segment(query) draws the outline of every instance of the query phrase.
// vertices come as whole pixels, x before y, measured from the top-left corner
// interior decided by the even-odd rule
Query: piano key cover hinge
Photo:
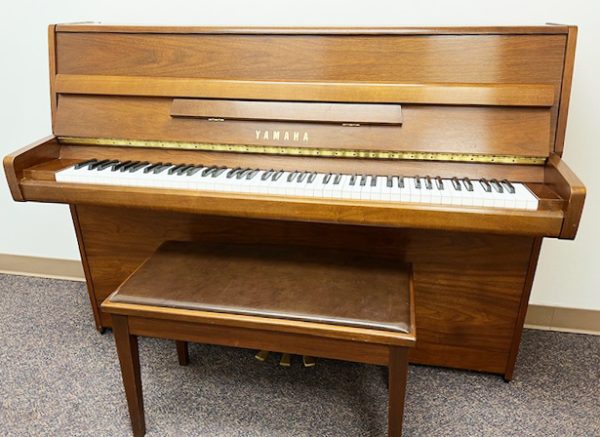
[[[486,163],[532,165],[545,165],[547,158],[542,156],[501,155],[467,153],[373,150],[284,146],[237,144],[226,144],[153,140],[77,137],[64,136],[57,138],[61,144],[148,148],[193,150],[206,151],[274,155],[358,159],[405,160],[436,161]]]

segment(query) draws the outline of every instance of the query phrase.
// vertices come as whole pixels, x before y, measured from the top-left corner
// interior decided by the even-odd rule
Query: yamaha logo
[[[309,139],[309,135],[308,132],[281,130],[255,130],[255,139],[258,140],[283,141],[284,142],[308,143]]]

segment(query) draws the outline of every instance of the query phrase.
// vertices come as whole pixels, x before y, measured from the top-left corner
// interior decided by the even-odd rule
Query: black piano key
[[[281,176],[285,173],[284,170],[280,170],[276,172],[275,172],[272,177],[272,181],[274,181],[274,182],[281,178]]]
[[[250,180],[254,178],[259,172],[261,170],[257,169],[254,169],[247,174],[246,179],[246,180]]]
[[[218,177],[219,176],[229,168],[224,166],[223,166],[212,172],[211,176],[214,178]]]
[[[490,182],[495,191],[501,194],[504,191],[502,186],[501,185],[496,179],[491,179]]]
[[[188,165],[183,167],[182,167],[178,169],[175,173],[175,174],[180,176],[186,174],[186,172],[192,168],[194,168],[194,165]]]
[[[377,180],[378,176],[377,175],[373,175],[371,181],[371,187],[376,187],[377,185]]]
[[[488,181],[484,178],[480,178],[479,182],[484,190],[486,192],[490,193],[492,190],[491,186]]]
[[[155,168],[152,172],[154,173],[152,174],[159,174],[171,167],[173,164],[168,162],[164,164]]]
[[[425,176],[425,185],[426,189],[431,190],[433,188],[432,181],[430,177],[431,176]]]
[[[140,163],[140,161],[131,161],[121,167],[120,167],[119,171],[123,172],[127,171],[132,167],[135,165]]]
[[[392,176],[388,176],[387,179],[387,186],[388,188],[392,188],[393,186],[393,181],[394,177]]]
[[[159,163],[154,163],[154,164],[147,167],[143,170],[144,173],[148,173],[152,171],[156,168],[164,164],[161,162],[157,162]]]
[[[89,165],[88,168],[88,170],[93,170],[97,168],[97,167],[106,163],[110,161],[109,159],[103,159],[105,160],[98,161]]]
[[[420,189],[422,188],[421,179],[419,176],[415,176],[415,187],[416,189]]]
[[[467,190],[467,191],[472,192],[473,190],[473,186],[471,181],[468,177],[464,177],[462,180],[464,185]]]
[[[338,185],[340,183],[342,176],[342,174],[336,174],[334,178],[334,182],[333,183],[334,185]]]
[[[313,183],[313,182],[317,176],[317,174],[315,171],[308,176],[307,183],[309,184]]]
[[[237,167],[233,169],[232,169],[228,172],[226,176],[228,179],[233,177],[235,176],[237,172],[242,170],[241,167]]]
[[[437,176],[435,179],[436,183],[436,186],[438,190],[444,190],[444,186],[443,181],[441,178],[442,177]]]
[[[355,174],[350,177],[349,185],[354,186],[356,182],[358,176],[359,175]]]
[[[204,169],[201,174],[202,177],[207,177],[211,175],[214,171],[216,171],[218,167],[215,165],[214,165]]]
[[[399,188],[403,188],[405,187],[404,178],[403,176],[398,176],[398,186]]]
[[[309,173],[307,172],[302,172],[297,178],[297,183],[302,183],[307,177]]]
[[[269,170],[263,173],[262,177],[261,175],[261,180],[264,181],[266,181],[274,172],[274,170],[272,169]]]
[[[462,189],[460,182],[457,177],[453,177],[451,180],[453,186],[456,191],[461,191]]]
[[[129,168],[129,172],[132,173],[136,172],[141,169],[145,167],[150,164],[148,161],[143,161],[145,162],[141,162]]]
[[[369,176],[367,175],[362,175],[360,182],[360,186],[366,186],[367,180],[368,182],[368,178]]]
[[[294,178],[300,173],[296,171],[294,171],[289,174],[287,178],[287,182],[293,182]]]
[[[252,170],[253,169],[247,168],[237,173],[236,178],[237,179],[241,179],[249,174]]]
[[[101,171],[106,169],[119,163],[121,161],[117,160],[111,160],[108,162],[103,164],[96,167],[97,172],[98,171]]]
[[[205,167],[202,165],[198,165],[200,166],[194,166],[186,171],[186,175],[189,176],[191,176],[197,173],[203,169]]]
[[[126,160],[128,161],[122,161],[119,163],[111,167],[111,171],[115,172],[121,170],[124,166],[129,164],[133,161],[129,160]]]
[[[116,171],[125,163],[127,163],[127,161],[118,161],[109,166],[111,172],[115,172]]]
[[[90,159],[79,163],[74,166],[74,169],[77,170],[87,166],[89,167],[91,165],[97,162],[98,162],[98,160],[94,158],[95,159]]]
[[[171,175],[175,173],[178,170],[183,167],[187,166],[187,164],[180,164],[173,166],[168,170],[168,174]]]
[[[328,184],[331,179],[333,175],[332,173],[328,173],[328,174],[324,176],[323,180],[323,184]]]
[[[507,189],[510,194],[514,194],[515,193],[515,189],[513,185],[506,179],[504,179],[500,182],[505,185]]]

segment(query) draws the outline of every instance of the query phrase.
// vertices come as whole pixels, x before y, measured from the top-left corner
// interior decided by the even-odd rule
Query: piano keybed
[[[465,177],[448,178],[425,176],[417,176],[330,173],[219,166],[215,165],[200,165],[113,159],[90,159],[70,166],[56,173],[55,177],[57,182],[135,187],[158,188],[231,193],[249,193],[263,195],[288,196],[321,199],[328,199],[466,206],[528,210],[538,210],[538,199],[523,183],[481,178],[476,180]]]

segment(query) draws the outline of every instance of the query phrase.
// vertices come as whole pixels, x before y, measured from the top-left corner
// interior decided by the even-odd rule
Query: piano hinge
[[[537,156],[501,155],[466,153],[440,152],[399,151],[379,150],[351,149],[325,148],[292,146],[253,145],[247,144],[225,144],[190,142],[102,138],[76,137],[58,137],[59,143],[68,144],[108,146],[192,150],[220,152],[243,153],[294,156],[305,156],[335,158],[362,159],[405,160],[437,161],[483,163],[511,164],[528,165],[544,165],[547,157]]]

